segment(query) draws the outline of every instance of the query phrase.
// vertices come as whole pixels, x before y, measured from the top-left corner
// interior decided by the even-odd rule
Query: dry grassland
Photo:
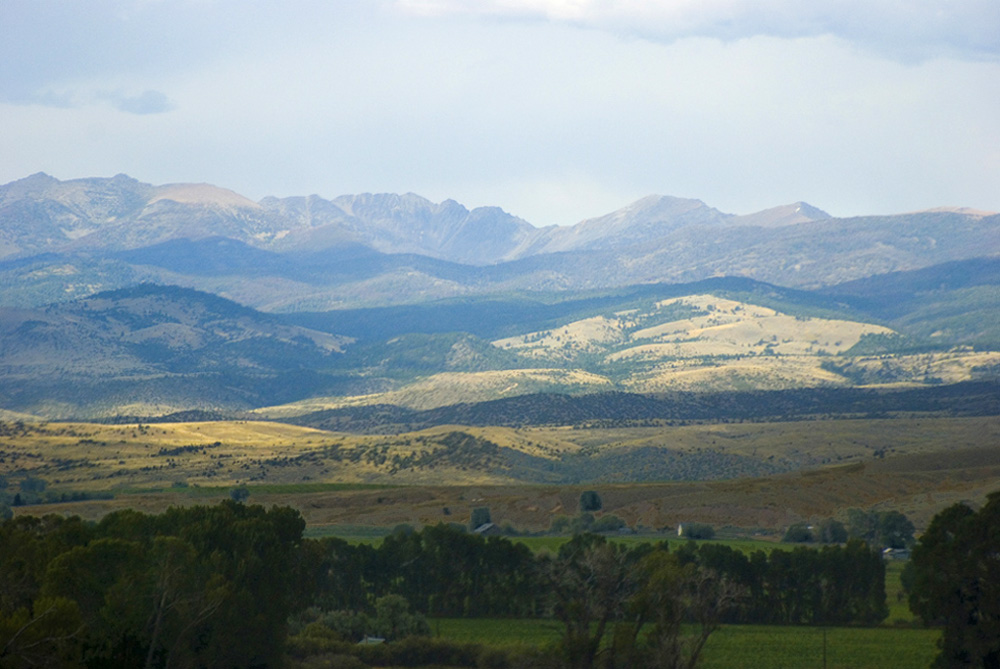
[[[613,345],[617,350],[608,355],[609,363],[630,359],[657,360],[666,357],[684,358],[727,355],[760,355],[767,351],[782,355],[839,354],[855,345],[864,334],[891,334],[891,330],[881,326],[850,321],[793,317],[767,308],[708,295],[697,295],[658,302],[650,313],[622,312],[614,318],[596,317],[573,322],[556,329],[500,340],[494,345],[535,357],[560,359],[572,352],[605,351]],[[678,305],[697,309],[703,315],[637,328],[641,319],[657,320],[657,312]]]
[[[644,310],[633,310],[582,319],[556,328],[494,341],[495,347],[514,352],[547,367],[490,371],[437,373],[404,383],[393,390],[368,395],[318,398],[256,410],[264,418],[282,418],[320,410],[362,405],[389,404],[420,410],[540,392],[585,393],[619,390],[640,393],[655,393],[673,390],[716,391],[859,385],[887,385],[960,382],[974,378],[977,370],[1000,366],[1000,352],[977,352],[967,349],[911,355],[842,356],[866,335],[893,335],[890,329],[872,324],[841,320],[792,316],[763,307],[704,294],[662,301]]]
[[[0,472],[13,481],[26,474],[43,477],[53,490],[116,491],[116,499],[22,508],[18,512],[40,513],[53,510],[95,518],[117,507],[159,510],[170,504],[202,503],[227,496],[230,487],[247,483],[254,502],[294,505],[312,525],[466,522],[473,507],[490,506],[494,520],[528,530],[544,530],[556,514],[575,515],[581,490],[597,489],[605,500],[605,512],[618,514],[630,524],[660,529],[690,520],[777,531],[793,522],[844,515],[849,507],[898,508],[921,525],[943,507],[960,500],[981,501],[1000,484],[1000,419],[993,418],[805,421],[788,423],[700,425],[617,429],[440,427],[396,436],[357,436],[262,422],[193,423],[115,426],[51,423],[25,426],[23,433],[0,437]],[[447,437],[458,433],[545,460],[609,453],[644,447],[665,447],[687,453],[714,451],[783,463],[797,472],[762,478],[695,482],[571,486],[527,485],[498,474],[491,462],[444,457]],[[393,464],[393,455],[426,463],[407,469]],[[389,486],[339,489],[319,483]]]
[[[379,404],[390,404],[418,410],[431,409],[463,402],[478,402],[519,395],[549,391],[601,392],[614,389],[612,382],[606,377],[580,370],[554,369],[516,369],[497,371],[460,373],[450,372],[435,374],[415,381],[398,390],[369,395],[310,399],[279,406],[258,409],[254,412],[272,419],[293,416],[326,409]]]

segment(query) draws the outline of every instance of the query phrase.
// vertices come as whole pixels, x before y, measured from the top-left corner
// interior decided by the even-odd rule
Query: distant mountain
[[[136,248],[173,239],[224,236],[236,239],[266,239],[274,235],[276,226],[259,205],[231,191],[204,184],[175,184],[157,187],[141,183],[124,175],[119,175],[110,179],[84,179],[60,181],[44,174],[38,174],[0,187],[0,246],[7,256],[84,249],[117,250]]]
[[[720,276],[740,276],[790,287],[819,288],[881,274],[1000,254],[1000,216],[965,209],[940,209],[901,215],[837,219],[802,201],[746,215],[726,214],[695,199],[650,195],[620,210],[567,227],[537,228],[492,206],[470,210],[451,200],[436,204],[414,194],[348,194],[329,200],[317,196],[262,199],[258,204],[229,190],[205,184],[148,185],[125,176],[60,181],[41,173],[0,187],[0,303],[28,308],[146,282],[181,285],[218,294],[267,311],[318,311],[481,295],[612,288],[642,283],[687,283]]]
[[[652,195],[639,200],[624,208],[597,218],[585,220],[571,227],[549,228],[543,231],[521,255],[575,251],[619,249],[655,240],[678,229],[691,226],[720,226],[732,217],[722,213],[698,200],[658,196]]]
[[[266,198],[260,202],[265,210],[288,222],[289,227],[281,231],[273,245],[278,250],[314,250],[358,242],[384,253],[420,254],[467,264],[490,264],[511,256],[522,243],[536,233],[536,227],[495,207],[486,207],[469,210],[451,199],[437,204],[411,193],[406,195],[368,194],[338,197],[331,201],[314,196],[279,199]]]
[[[596,292],[462,299],[427,304],[295,314],[266,314],[210,294],[189,289],[145,284],[35,309],[0,308],[0,408],[56,418],[164,415],[188,410],[235,412],[264,409],[267,416],[288,417],[337,407],[391,405],[418,410],[537,393],[583,394],[618,390],[639,393],[786,389],[891,384],[938,384],[1000,377],[1000,354],[996,350],[950,349],[951,334],[940,334],[946,323],[918,301],[913,313],[896,314],[894,322],[879,317],[877,309],[848,295],[826,295],[778,287],[743,278],[721,278],[683,285],[654,284]],[[240,246],[216,240],[220,262],[239,265],[245,257],[262,265],[285,260],[283,255]],[[196,254],[192,260],[209,279],[220,267]],[[996,284],[979,286],[996,304]],[[960,281],[952,296],[968,290]],[[947,292],[934,298],[947,304]]]
[[[736,216],[729,219],[729,224],[734,225],[766,227],[780,227],[802,223],[825,220],[832,218],[829,214],[807,203],[800,201],[792,204],[776,207],[751,214]]]
[[[330,392],[343,385],[336,377],[323,378],[314,371],[334,366],[351,339],[278,322],[275,318],[212,295],[180,288],[143,285],[35,310],[0,308],[0,406],[25,406],[47,415],[118,413],[130,405],[146,416],[154,406],[157,410],[199,408],[247,408],[283,395],[288,402],[317,391]]]
[[[870,314],[895,329],[923,341],[938,341],[944,347],[962,344],[1000,351],[1000,258],[992,257],[956,261],[915,270],[895,272],[865,278],[826,288],[821,292],[828,298],[851,306],[856,312]]]

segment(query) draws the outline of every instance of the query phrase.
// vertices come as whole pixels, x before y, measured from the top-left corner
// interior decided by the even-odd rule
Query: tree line
[[[264,667],[280,665],[291,619],[351,620],[355,636],[373,633],[362,626],[377,623],[381,629],[422,629],[420,624],[400,623],[409,614],[454,617],[549,617],[563,624],[563,658],[572,667],[642,666],[659,657],[657,666],[684,666],[696,660],[705,639],[721,622],[875,624],[886,616],[882,559],[863,543],[745,555],[723,545],[687,543],[672,552],[665,542],[628,547],[595,534],[580,534],[552,553],[536,553],[504,537],[484,537],[452,524],[399,529],[378,545],[352,545],[338,538],[303,539],[304,521],[295,509],[249,505],[229,499],[215,506],[174,507],[157,516],[124,509],[91,524],[77,518],[20,516],[0,523],[0,667]],[[683,630],[690,622],[700,626],[693,636]]]

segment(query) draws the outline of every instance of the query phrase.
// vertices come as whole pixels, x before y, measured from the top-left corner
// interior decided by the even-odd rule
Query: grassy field
[[[711,637],[704,651],[702,669],[799,669],[827,667],[831,669],[881,669],[888,666],[897,669],[924,669],[930,665],[937,653],[936,642],[940,635],[939,630],[878,628],[830,628],[825,631],[826,658],[824,663],[824,629],[811,627],[725,626]]]
[[[937,653],[936,644],[940,632],[932,629],[886,628],[830,628],[775,626],[730,625],[723,627],[710,638],[703,655],[702,669],[805,669],[810,667],[836,669],[882,669],[889,666],[899,669],[926,669]],[[545,644],[557,641],[562,631],[557,622],[545,620],[513,620],[435,619],[430,622],[434,633],[451,640],[500,646]],[[824,665],[824,635],[826,644],[826,661]]]
[[[298,507],[314,532],[330,526],[467,523],[473,507],[489,506],[494,522],[533,532],[546,530],[557,515],[576,515],[581,491],[596,488],[604,501],[604,513],[614,513],[631,526],[659,530],[694,521],[751,532],[762,527],[779,536],[791,523],[845,516],[847,508],[899,509],[921,527],[939,510],[958,501],[981,501],[1000,486],[1000,418],[803,421],[785,423],[696,425],[611,429],[553,428],[439,428],[400,435],[351,435],[277,424],[252,422],[109,425],[58,423],[31,424],[0,434],[0,471],[13,489],[24,476],[41,477],[54,491],[113,492],[116,499],[18,509],[18,513],[66,513],[93,519],[119,507],[159,511],[173,504],[207,503],[227,497],[231,486],[248,485],[252,502]],[[472,454],[439,459],[424,468],[392,470],[393,457],[444,449],[442,431],[468,435],[542,460],[568,453],[610,453],[660,445],[687,454],[719,453],[783,462],[797,471],[763,477],[642,483],[532,484],[506,480]]]
[[[886,596],[886,601],[890,611],[884,624],[891,625],[908,625],[916,623],[917,619],[910,610],[901,582],[901,573],[906,563],[901,561],[888,561],[886,565],[886,576],[885,580]]]
[[[791,550],[795,545],[774,542],[748,539],[724,540],[714,540],[710,543],[722,544],[747,554],[760,550],[767,553],[775,549],[782,549]],[[655,535],[609,535],[610,540],[630,546],[643,543],[656,543],[666,540],[673,549],[679,547],[686,540],[677,538],[673,532]],[[571,538],[570,536],[533,536],[531,537],[513,537],[512,540],[526,545],[535,552],[546,550],[550,552],[557,552],[560,546]]]

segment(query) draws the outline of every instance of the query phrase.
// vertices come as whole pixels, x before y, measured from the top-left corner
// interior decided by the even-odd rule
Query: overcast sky
[[[0,184],[42,171],[61,179],[124,173],[149,183],[210,182],[257,200],[265,196],[412,191],[436,201],[452,198],[468,206],[496,205],[537,225],[567,224],[612,211],[650,193],[697,198],[728,213],[746,213],[802,199],[837,216],[901,212],[948,205],[1000,211],[1000,3],[995,0],[339,0],[279,2],[240,0],[0,0]]]

